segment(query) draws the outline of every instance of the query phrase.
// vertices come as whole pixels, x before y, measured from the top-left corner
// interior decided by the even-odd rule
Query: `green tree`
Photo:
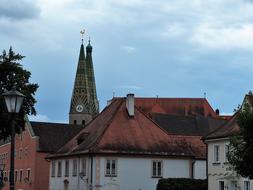
[[[29,80],[31,73],[23,68],[23,66],[19,62],[25,57],[16,53],[12,50],[11,46],[7,54],[5,49],[0,57],[0,139],[6,139],[10,134],[10,120],[9,116],[2,94],[3,93],[10,90],[15,86],[17,90],[26,96],[24,100],[23,105],[19,114],[17,122],[16,133],[20,132],[20,129],[24,129],[24,125],[25,123],[24,119],[26,114],[31,115],[36,115],[36,111],[34,105],[36,101],[34,97],[35,93],[38,88],[38,84],[30,83]]]
[[[240,128],[240,130],[234,135],[230,138],[230,146],[229,161],[234,168],[235,171],[242,176],[248,178],[253,179],[253,125],[253,114],[251,106],[247,103],[245,103],[241,109],[237,111],[237,122]],[[253,100],[253,96],[251,92],[245,97],[249,100]]]

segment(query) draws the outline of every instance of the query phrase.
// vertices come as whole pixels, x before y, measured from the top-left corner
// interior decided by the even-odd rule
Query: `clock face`
[[[82,112],[83,110],[83,106],[81,105],[77,105],[76,108],[77,113],[78,112]]]

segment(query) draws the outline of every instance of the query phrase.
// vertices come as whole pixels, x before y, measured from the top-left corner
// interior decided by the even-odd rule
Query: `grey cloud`
[[[35,1],[23,0],[17,0],[19,1],[13,0],[1,0],[0,3],[0,18],[5,18],[9,19],[16,20],[30,19],[38,17],[40,13],[40,8],[36,5]]]

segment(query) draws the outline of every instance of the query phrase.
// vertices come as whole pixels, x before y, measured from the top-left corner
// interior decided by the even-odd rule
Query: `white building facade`
[[[227,138],[223,138],[221,139],[215,139],[206,141],[208,145],[208,190],[253,190],[253,184],[252,180],[240,177],[233,169],[231,165],[228,163],[228,159],[227,155],[229,148],[229,139]]]
[[[232,165],[228,161],[229,148],[230,136],[234,134],[240,130],[240,129],[237,123],[236,114],[235,114],[228,123],[222,126],[216,130],[207,135],[204,139],[208,149],[207,153],[208,153],[207,159],[208,165],[208,190],[253,190],[253,181],[242,177],[236,173],[233,169]]]
[[[194,162],[190,159],[149,157],[144,157],[100,156],[93,157],[83,157],[52,160],[51,162],[50,177],[50,190],[89,190],[93,189],[102,190],[155,190],[159,179],[163,177],[166,178],[172,177],[173,178],[197,178],[206,179],[206,174],[205,161],[199,160]]]

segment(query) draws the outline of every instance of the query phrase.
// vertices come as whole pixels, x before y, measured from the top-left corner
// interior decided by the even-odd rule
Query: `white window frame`
[[[65,160],[65,172],[64,176],[67,177],[69,177],[69,160]]]
[[[218,182],[218,187],[219,185],[218,190],[226,190],[225,189],[225,182],[221,180],[219,181]],[[223,189],[221,187],[221,183],[223,183]]]
[[[57,177],[62,177],[62,163],[63,162],[59,161],[57,163]]]
[[[87,176],[86,175],[87,161],[86,158],[81,158],[81,172],[83,176]]]
[[[220,145],[216,144],[214,145],[213,146],[213,163],[220,163]],[[218,152],[216,152],[216,147],[218,147]]]
[[[78,163],[77,159],[73,159],[72,163],[73,165],[72,176],[77,176],[78,170],[77,172],[78,168]]]
[[[51,168],[51,177],[55,177],[56,169],[56,161],[52,161]]]
[[[108,177],[117,177],[118,164],[118,160],[115,158],[109,158],[105,159],[105,176]],[[115,166],[114,171],[113,169],[113,161]],[[109,168],[107,168],[108,164],[109,162]]]
[[[232,190],[236,190],[237,188],[237,181],[231,181],[230,184],[230,189]]]
[[[21,168],[19,171],[19,182],[22,183],[23,183],[23,170]],[[22,175],[21,176],[21,174],[22,174]]]
[[[228,162],[228,155],[229,151],[230,147],[229,149],[229,143],[225,143],[224,146],[224,161],[225,163]],[[227,150],[227,148],[228,148],[228,149]]]
[[[18,176],[19,178],[18,172],[19,174],[18,170],[15,170],[14,173],[14,182],[17,183],[19,179]]]
[[[28,171],[26,173],[26,177],[29,183],[30,182],[31,182],[32,173],[31,168],[29,168],[25,171]],[[29,172],[29,177],[28,175]]]
[[[163,161],[161,160],[152,160],[151,165],[151,174],[152,178],[162,178],[163,174]],[[158,165],[160,162],[160,166],[161,170],[159,175]],[[155,167],[154,169],[154,165],[155,163]],[[155,173],[154,171],[155,168]]]
[[[246,190],[250,190],[250,182],[251,181],[248,180],[244,181],[244,188],[242,189]],[[247,184],[249,185],[246,185]]]

